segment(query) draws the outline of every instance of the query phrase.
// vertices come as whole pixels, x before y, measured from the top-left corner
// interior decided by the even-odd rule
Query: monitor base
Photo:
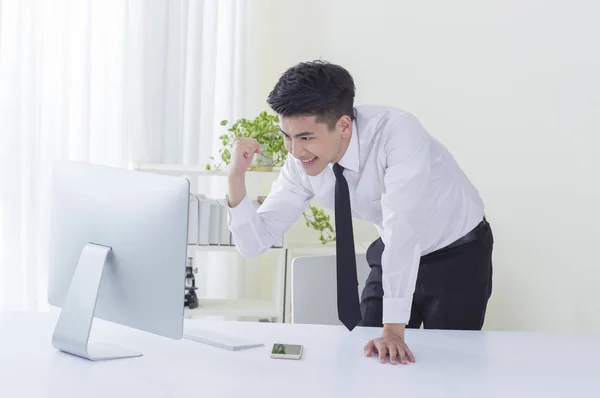
[[[143,354],[132,352],[102,344],[89,344],[89,338],[102,276],[107,257],[112,249],[108,247],[92,243],[88,243],[83,249],[71,282],[54,331],[52,341],[54,347],[61,351],[94,361],[138,357]]]

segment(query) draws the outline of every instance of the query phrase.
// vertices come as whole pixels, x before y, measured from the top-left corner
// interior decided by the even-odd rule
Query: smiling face
[[[309,62],[302,62],[293,66],[284,72],[269,95],[267,102],[274,112],[279,116],[280,127],[287,150],[297,159],[301,161],[306,174],[313,176],[320,174],[329,164],[339,162],[348,148],[352,132],[352,122],[354,118],[354,105],[355,87],[353,78],[345,68],[325,61],[318,60]]]
[[[281,117],[280,128],[284,137],[285,146],[292,156],[302,162],[303,167],[307,175],[314,176],[320,174],[329,163],[336,163],[342,158],[349,145],[352,132],[352,120],[344,114],[334,125],[329,125],[325,122],[318,120],[316,116]]]

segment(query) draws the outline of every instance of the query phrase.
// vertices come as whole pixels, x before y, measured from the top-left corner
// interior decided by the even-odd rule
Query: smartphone
[[[303,347],[302,345],[288,344],[281,344],[277,343],[273,345],[271,356],[272,358],[285,359],[299,359],[302,357]]]

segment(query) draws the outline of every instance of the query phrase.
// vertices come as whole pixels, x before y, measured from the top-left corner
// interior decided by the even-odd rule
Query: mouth
[[[301,162],[304,167],[307,167],[315,163],[317,159],[316,155],[315,157],[307,159],[301,159]]]

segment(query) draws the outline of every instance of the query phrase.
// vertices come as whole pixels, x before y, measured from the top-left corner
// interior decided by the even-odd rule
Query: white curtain
[[[49,173],[52,160],[56,158],[72,159],[123,167],[135,167],[139,162],[204,163],[216,151],[219,120],[244,116],[244,93],[247,75],[242,67],[246,57],[247,0],[0,0],[0,309],[42,310],[46,308]]]

